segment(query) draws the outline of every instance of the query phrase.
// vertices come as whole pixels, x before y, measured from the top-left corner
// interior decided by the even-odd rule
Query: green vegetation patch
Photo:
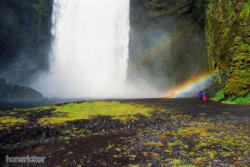
[[[250,48],[249,45],[249,13],[250,5],[249,1],[217,0],[209,0],[206,9],[206,38],[208,45],[208,54],[210,71],[219,72],[225,71],[225,75],[219,77],[222,82],[220,83],[224,88],[224,93],[226,97],[231,97],[231,100],[225,101],[224,103],[236,104],[237,103],[246,103],[243,98],[235,100],[237,96],[238,97],[245,97],[249,92],[249,80],[250,76],[249,73],[248,60]],[[216,99],[215,97],[215,101],[220,101],[221,99]],[[234,94],[236,97],[233,97]]]
[[[221,90],[215,95],[216,96],[210,99],[217,102],[222,100],[224,101],[222,101],[222,103],[229,104],[249,104],[250,102],[250,93],[247,93],[249,94],[245,97],[238,97],[234,96],[234,95],[228,98],[227,100],[223,100],[226,97],[224,96],[224,92],[225,91]]]
[[[161,143],[153,142],[149,142],[147,143],[144,144],[150,146],[160,147],[165,146]]]
[[[21,118],[10,116],[2,116],[4,117],[0,117],[0,130],[11,127],[12,126],[25,123],[28,121],[24,119],[26,118]]]
[[[116,119],[124,121],[132,120],[132,119],[136,120],[139,115],[146,116],[146,117],[151,116],[151,113],[156,110],[163,111],[164,109],[153,107],[148,107],[144,105],[140,104],[130,103],[123,103],[115,101],[91,101],[93,102],[71,103],[60,105],[54,105],[22,109],[16,108],[10,111],[0,111],[0,129],[4,129],[17,124],[24,123],[28,122],[28,118],[31,117],[33,112],[37,113],[38,115],[46,110],[50,110],[44,116],[37,119],[37,122],[42,125],[57,125],[66,123],[68,121],[73,121],[85,119],[91,119],[95,118],[99,116],[108,116],[112,118],[112,119]]]
[[[224,92],[225,91],[221,90],[220,91],[216,93],[215,98],[214,96],[211,100],[218,102],[219,101],[223,99],[224,97]]]
[[[193,165],[202,166],[206,163],[209,167],[208,163],[222,156],[225,159],[232,159],[236,162],[239,161],[243,162],[243,160],[248,156],[250,147],[249,142],[248,133],[249,125],[245,124],[232,123],[209,123],[204,120],[200,121],[186,124],[186,127],[179,128],[176,130],[171,131],[167,131],[164,135],[166,136],[166,148],[167,148],[164,152],[171,156],[173,152],[178,153],[180,159],[187,163],[184,159],[190,159]]]
[[[222,103],[231,104],[250,104],[250,93],[247,93],[249,94],[245,97],[240,97],[232,96],[226,100],[222,101]]]
[[[67,104],[59,106],[52,106],[54,107],[51,107],[55,109],[53,112],[53,116],[49,117],[45,117],[41,118],[38,122],[43,125],[47,125],[48,124],[52,125],[57,124],[62,124],[68,121],[72,121],[84,119],[91,119],[100,116],[109,116],[113,118],[111,119],[118,119],[124,121],[130,120],[132,119],[136,119],[136,115],[150,116],[152,111],[153,112],[157,108],[147,107],[146,106],[139,104],[133,104],[123,103],[112,101],[109,102],[105,101],[96,101],[94,102],[72,103]]]

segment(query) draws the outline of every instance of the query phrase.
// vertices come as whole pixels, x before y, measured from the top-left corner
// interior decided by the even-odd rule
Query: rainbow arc
[[[165,93],[163,97],[166,98],[172,98],[185,97],[186,95],[192,93],[190,92],[194,92],[196,93],[202,89],[204,89],[204,86],[210,84],[213,79],[216,75],[217,74],[213,74],[206,72],[205,73],[195,76],[188,80],[182,84],[178,85],[179,86],[174,87]]]

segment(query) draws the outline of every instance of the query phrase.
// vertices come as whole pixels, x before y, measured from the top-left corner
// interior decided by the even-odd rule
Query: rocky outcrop
[[[12,99],[29,98],[41,98],[42,96],[43,95],[39,92],[31,88],[17,85],[13,84],[8,84],[4,79],[0,79],[0,99]]]
[[[0,3],[0,76],[8,76],[8,80],[14,83],[20,83],[29,84],[32,76],[37,72],[41,70],[46,70],[48,67],[48,52],[50,48],[51,34],[51,20],[53,0],[1,0]]]
[[[131,14],[130,18],[131,24],[130,41],[129,76],[136,80],[141,76],[155,87],[165,90],[174,86],[182,83],[197,74],[208,70],[208,63],[206,50],[205,31],[205,7],[201,1],[189,0],[131,0]]]
[[[135,59],[137,50],[134,46],[141,48],[142,42],[148,41],[147,36],[152,36],[150,30],[147,34],[143,33],[152,25],[155,27],[153,33],[161,27],[165,32],[170,34],[171,40],[166,44],[170,47],[161,47],[161,53],[157,52],[153,52],[143,61],[137,57],[137,68],[143,66],[142,70],[148,70],[150,74],[158,77],[156,71],[160,69],[165,72],[163,73],[168,79],[167,83],[174,80],[174,84],[180,83],[187,79],[191,76],[195,74],[192,68],[196,68],[198,64],[202,64],[203,68],[198,67],[198,72],[208,70],[212,73],[219,74],[215,82],[210,89],[212,94],[216,94],[217,91],[223,91],[225,95],[225,99],[232,97],[243,97],[249,95],[250,81],[250,33],[249,31],[250,27],[249,20],[250,3],[246,0],[142,0],[131,0],[131,30],[131,48],[130,59]],[[135,36],[140,39],[139,42],[133,39]],[[175,21],[169,21],[170,18]],[[207,69],[206,62],[209,66]],[[140,23],[143,26],[139,27]],[[158,60],[162,63],[157,63]],[[154,69],[157,65],[157,70]],[[151,62],[156,62],[155,64]]]
[[[235,96],[241,97],[245,96],[249,93],[250,81],[250,39],[250,35],[249,28],[250,30],[249,19],[250,3],[246,0],[210,0],[207,7],[206,18],[206,37],[208,44],[208,54],[210,71],[215,73],[220,72],[224,74],[223,76],[218,79],[219,83],[221,84],[224,91],[226,97]]]

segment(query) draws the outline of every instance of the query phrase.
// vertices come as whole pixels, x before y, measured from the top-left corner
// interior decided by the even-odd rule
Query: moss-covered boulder
[[[249,92],[250,80],[250,71],[249,67],[250,59],[250,53],[249,39],[250,31],[249,21],[250,2],[246,0],[210,0],[206,12],[206,37],[208,44],[208,54],[210,70],[214,72],[221,72],[226,73],[226,77],[223,81],[224,92],[226,97],[235,96],[241,97],[246,96]]]

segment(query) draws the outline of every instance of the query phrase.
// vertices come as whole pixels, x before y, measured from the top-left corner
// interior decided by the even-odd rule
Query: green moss
[[[49,110],[49,114],[37,120],[38,123],[42,125],[50,125],[63,124],[68,121],[72,121],[84,119],[91,119],[95,118],[99,116],[107,116],[113,119],[118,119],[124,121],[128,121],[133,119],[136,120],[139,115],[149,117],[153,111],[157,110],[160,111],[166,111],[165,109],[161,109],[156,107],[148,107],[144,105],[132,103],[122,103],[115,101],[92,101],[94,102],[71,103],[66,104],[58,106],[54,105],[38,107],[33,108],[21,109],[16,108],[11,111],[0,112],[1,116],[0,118],[1,128],[9,127],[19,123],[27,123],[27,118],[35,112],[37,114],[45,110]],[[61,132],[66,135],[70,131],[66,130]],[[76,130],[71,132],[78,134],[82,132]]]
[[[223,122],[211,123],[207,122],[207,120],[202,120],[196,119],[196,121],[192,123],[192,122],[185,124],[186,127],[180,128],[176,131],[169,131],[165,134],[171,142],[168,142],[167,145],[168,149],[163,151],[169,155],[172,155],[173,153],[178,154],[179,157],[188,157],[194,165],[203,166],[208,163],[217,158],[217,157],[232,158],[237,156],[238,160],[246,158],[249,149],[248,138],[248,133],[247,129],[250,127],[246,124],[241,124],[239,127],[239,124],[230,122],[228,123]],[[189,144],[189,147],[182,146],[185,144],[183,143],[192,143],[192,145]],[[233,132],[230,128],[234,128]],[[180,165],[185,165],[183,164],[177,164]]]
[[[143,106],[145,105],[135,104],[131,104],[123,103],[112,101],[113,102],[101,101],[97,101],[93,102],[75,103],[70,103],[65,105],[53,107],[51,107],[55,109],[53,112],[54,116],[50,117],[46,117],[39,119],[39,123],[44,125],[47,124],[60,124],[68,122],[66,121],[71,121],[83,119],[91,119],[98,116],[109,116],[113,118],[114,119],[118,119],[124,121],[130,120],[132,119],[136,119],[136,115],[140,114],[138,115],[150,116],[150,113],[155,110],[155,108],[149,107]]]
[[[246,20],[249,19],[250,4],[248,1],[248,3],[244,3],[242,9],[240,13],[240,17],[243,21],[244,22],[248,21]]]
[[[28,121],[24,118],[20,118],[11,116],[2,116],[4,117],[0,117],[0,129],[3,129],[8,128],[12,126],[14,126],[20,124],[26,123]]]
[[[215,96],[216,97],[211,98],[211,100],[218,101],[222,100],[224,97],[224,92],[225,91],[221,90],[217,92]]]
[[[67,129],[60,131],[62,134],[70,134],[71,132],[71,130]]]
[[[250,93],[247,93],[249,94],[245,97],[240,97],[232,96],[230,97],[226,100],[222,101],[222,103],[231,104],[250,104]]]
[[[179,146],[184,146],[183,142],[180,140],[176,140],[173,142],[168,142],[167,146],[170,148],[172,147]]]
[[[150,142],[146,143],[145,144],[145,145],[152,146],[160,147],[164,146],[162,143]]]
[[[218,153],[216,151],[212,150],[210,151],[207,152],[207,153],[211,159],[214,159]]]
[[[197,166],[190,164],[187,164],[183,165],[178,165],[178,167],[197,167]]]
[[[219,1],[217,0],[210,0],[206,12],[206,37],[208,44],[208,53],[210,70],[213,71],[218,72],[222,71],[227,73],[222,80],[221,78],[224,89],[225,98],[232,97],[230,96],[245,97],[249,92],[249,67],[247,58],[249,57],[249,53],[250,49],[248,40],[249,28],[250,28],[248,23],[249,19],[249,2],[242,1],[224,0]]]
[[[181,164],[182,162],[183,164],[182,160],[178,159],[174,159],[169,163],[172,164],[174,166],[180,166]]]

